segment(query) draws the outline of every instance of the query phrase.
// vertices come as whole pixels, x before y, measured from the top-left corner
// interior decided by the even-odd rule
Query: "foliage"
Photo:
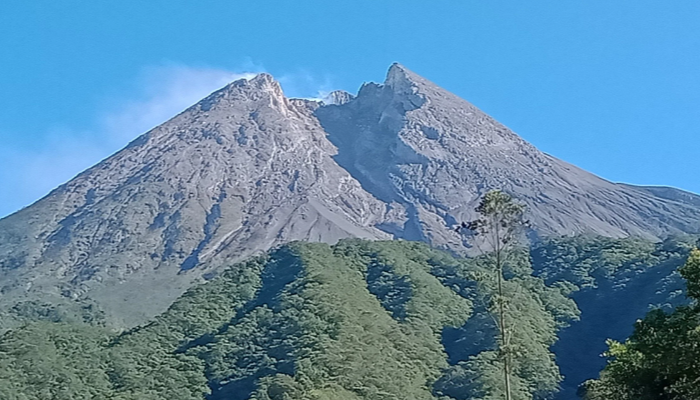
[[[506,400],[511,400],[513,396],[513,389],[511,385],[514,357],[517,353],[513,343],[515,329],[512,328],[513,297],[507,298],[505,294],[504,281],[504,266],[512,249],[518,242],[527,223],[523,218],[525,207],[514,200],[510,195],[498,190],[491,190],[485,194],[476,209],[479,218],[461,226],[475,235],[482,235],[492,251],[489,264],[496,275],[496,295],[493,306],[484,309],[493,316],[497,316],[496,325],[498,332],[497,351],[504,375],[503,393]]]
[[[95,325],[105,325],[105,319],[104,312],[94,303],[88,300],[71,301],[64,298],[38,301],[40,300],[25,300],[17,303],[5,313],[0,315],[0,332],[4,332],[11,327],[34,321],[59,322],[71,324],[83,323]]]
[[[43,399],[71,400],[78,399],[105,398],[112,393],[106,366],[109,362],[109,355],[105,350],[109,341],[109,334],[105,330],[85,325],[70,325],[59,323],[38,322],[19,330],[5,333],[0,340],[0,398],[10,400]]]
[[[678,307],[672,313],[666,313],[661,310],[653,310],[641,321],[637,322],[634,332],[625,343],[609,341],[609,351],[605,354],[611,359],[597,381],[591,381],[586,384],[586,398],[593,400],[625,400],[629,399],[650,400],[675,400],[700,398],[700,307],[698,303],[700,296],[700,250],[692,250],[685,265],[680,271],[687,283],[689,297],[694,301],[691,305]]]
[[[538,267],[538,272],[547,282],[564,281],[572,283],[580,287],[596,287],[598,282],[602,279],[608,279],[615,274],[647,267],[658,263],[658,257],[655,252],[656,246],[651,242],[635,237],[617,239],[599,236],[575,236],[556,238],[552,239],[532,250],[533,261]]]
[[[525,250],[513,251],[505,270],[510,277],[503,282],[504,297],[508,299],[509,312],[505,313],[510,332],[509,350],[512,354],[513,363],[511,377],[512,397],[517,400],[548,397],[557,390],[561,376],[549,347],[557,340],[556,331],[569,321],[578,318],[578,310],[573,302],[557,287],[548,287],[539,279],[532,276],[532,270]],[[498,290],[497,277],[492,271],[490,255],[473,260],[477,270],[466,274],[476,274],[478,290],[474,293],[475,315],[462,328],[465,332],[464,337],[484,343],[481,349],[469,349],[470,356],[459,360],[438,383],[438,388],[441,393],[457,399],[504,399],[503,370],[502,357],[498,355],[496,343],[497,321],[494,317]],[[558,310],[554,314],[547,310]],[[477,322],[476,326],[471,325],[472,321]]]
[[[229,319],[231,314],[254,294],[263,259],[254,259],[231,269],[209,284],[193,288],[171,306],[169,310],[150,324],[116,336],[104,328],[76,323],[59,323],[37,322],[4,334],[0,339],[0,398],[11,400],[68,400],[83,399],[154,400],[158,399],[181,400],[202,399],[209,391],[202,361],[196,357],[178,352],[179,347],[216,328]]]
[[[683,281],[678,271],[685,261],[696,239],[689,235],[670,237],[661,242],[657,243],[638,238],[617,239],[587,235],[571,237],[552,238],[534,247],[530,252],[536,275],[544,278],[547,284],[559,287],[577,303],[582,315],[581,320],[558,333],[559,339],[552,349],[557,355],[557,362],[565,378],[558,397],[565,399],[575,398],[578,386],[583,382],[597,375],[605,365],[605,359],[599,356],[607,349],[605,342],[609,337],[621,341],[632,335],[634,322],[641,318],[653,307],[668,310],[687,303]]]
[[[497,398],[497,385],[489,380],[490,372],[501,368],[490,342],[484,341],[469,354],[460,353],[460,343],[472,341],[493,322],[479,316],[485,308],[494,306],[496,284],[483,259],[459,259],[420,243],[347,240],[335,245],[296,243],[277,249],[264,256],[233,266],[205,284],[192,288],[152,323],[117,335],[102,327],[77,323],[36,322],[0,336],[0,398],[14,400],[48,400],[108,398],[122,400],[258,399],[263,400],[304,399],[376,399]],[[512,314],[515,388],[522,398],[533,395],[543,397],[555,390],[560,376],[549,348],[564,320],[575,316],[576,308],[559,287],[549,287],[533,275],[526,252],[521,251],[509,268],[504,290],[514,299]]]
[[[687,296],[697,301],[700,301],[700,251],[697,249],[691,252],[685,265],[680,270],[681,274],[686,281],[687,287]]]
[[[615,282],[620,285],[653,267],[665,264],[681,265],[692,247],[696,237],[688,235],[670,237],[658,243],[636,237],[630,237],[618,239],[601,236],[587,235],[551,238],[530,250],[537,275],[545,279],[546,283],[563,282],[574,285],[573,290],[592,288],[597,288],[601,282]]]

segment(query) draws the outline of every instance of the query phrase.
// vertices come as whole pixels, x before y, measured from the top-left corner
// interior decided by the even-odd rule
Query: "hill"
[[[494,323],[486,311],[493,306],[495,276],[480,259],[459,259],[420,243],[347,240],[336,245],[293,243],[229,268],[208,283],[191,288],[164,313],[147,324],[118,335],[96,325],[38,322],[4,334],[0,339],[0,398],[11,400],[55,400],[87,398],[195,400],[252,399],[438,399],[497,398],[501,374],[494,349]],[[545,398],[556,390],[561,377],[549,347],[556,339],[556,331],[579,314],[574,303],[565,297],[561,287],[549,287],[533,274],[524,252],[511,264],[506,289],[510,302],[515,356],[514,385],[518,399]]]

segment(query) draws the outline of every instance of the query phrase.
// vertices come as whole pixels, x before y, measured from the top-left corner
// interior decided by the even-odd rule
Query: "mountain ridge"
[[[607,181],[542,152],[468,102],[440,88],[396,63],[390,68],[385,85],[365,84],[355,98],[341,105],[320,108],[317,113],[330,138],[340,148],[339,161],[349,171],[353,164],[371,163],[370,157],[362,157],[364,152],[373,152],[376,139],[391,130],[389,153],[401,151],[390,175],[403,181],[394,187],[398,193],[418,182],[429,194],[417,194],[418,200],[411,203],[428,203],[424,211],[426,221],[443,219],[464,220],[474,216],[471,212],[484,188],[499,188],[507,191],[537,211],[531,218],[540,231],[550,234],[583,233],[587,231],[614,237],[635,235],[657,238],[669,233],[697,231],[697,211],[689,210],[684,205],[670,215],[692,214],[689,227],[679,220],[658,227],[624,208],[629,208],[629,198],[640,196],[628,191],[626,187]],[[341,160],[343,149],[362,149],[357,160]],[[369,108],[388,110],[375,117],[376,121],[368,121],[366,115],[360,114]],[[643,196],[649,211],[659,207],[654,197]],[[543,196],[556,211],[548,215],[537,203],[543,203]],[[357,131],[366,136],[348,145],[342,138],[357,138]],[[562,215],[573,213],[579,214],[567,221],[560,221]],[[455,240],[441,233],[440,244]],[[432,183],[452,183],[448,190]],[[416,153],[413,159],[399,159],[410,152]],[[323,115],[346,109],[345,115]],[[375,175],[385,172],[386,168],[370,175],[369,180],[376,180]],[[428,222],[430,231],[437,232],[437,227]],[[421,165],[419,160],[428,160],[427,166]],[[342,121],[335,127],[333,118]],[[573,195],[583,199],[565,199]],[[611,212],[609,206],[618,208]],[[393,119],[397,126],[390,126]]]
[[[280,85],[269,73],[231,83],[128,144],[125,148],[75,177],[32,205],[0,220],[0,275],[2,279],[0,313],[23,301],[95,301],[116,326],[134,326],[165,310],[173,300],[194,283],[216,274],[220,268],[287,242],[301,240],[333,243],[343,238],[420,240],[456,252],[467,251],[466,243],[453,229],[457,221],[469,220],[481,193],[499,187],[526,204],[535,229],[532,236],[566,235],[585,232],[617,237],[636,235],[654,239],[677,233],[700,232],[700,204],[694,195],[611,183],[540,151],[476,107],[397,64],[393,64],[383,84],[365,83],[356,96],[337,93],[330,103],[286,98]]]

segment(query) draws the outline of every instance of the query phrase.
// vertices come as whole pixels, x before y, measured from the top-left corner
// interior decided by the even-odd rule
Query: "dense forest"
[[[580,320],[558,333],[558,340],[552,348],[557,357],[557,362],[565,378],[556,399],[570,400],[575,398],[578,387],[582,382],[596,377],[606,364],[606,359],[601,356],[608,348],[605,342],[609,339],[624,341],[632,332],[634,323],[652,309],[661,309],[669,311],[688,302],[684,292],[685,285],[678,271],[685,261],[696,239],[688,236],[670,238],[658,244],[635,238],[615,239],[596,236],[577,236],[553,239],[531,250],[533,264],[538,275],[551,285],[563,285],[571,290],[570,296],[576,303],[581,312]]]
[[[658,308],[652,311],[643,319],[637,322],[631,337],[623,343],[612,340],[608,341],[609,350],[605,353],[611,360],[602,373],[599,380],[590,381],[585,384],[582,391],[587,400],[680,400],[700,398],[700,304],[700,250],[693,250],[685,265],[680,270],[681,275],[686,279],[688,296],[694,301],[690,304],[678,307],[670,313]]]
[[[121,400],[250,399],[502,399],[501,362],[496,351],[496,324],[493,313],[496,284],[489,256],[460,258],[421,243],[401,241],[379,242],[344,240],[335,245],[294,243],[225,269],[218,276],[189,290],[164,313],[148,324],[125,332],[114,332],[87,299],[69,311],[62,305],[25,304],[11,317],[26,320],[23,327],[5,332],[0,339],[0,398],[10,400],[117,399]],[[550,399],[561,389],[570,394],[585,379],[595,378],[604,361],[582,339],[603,346],[609,337],[611,361],[598,381],[587,382],[588,399],[680,399],[688,393],[696,357],[672,370],[663,370],[664,362],[697,348],[697,307],[688,304],[677,269],[687,260],[694,238],[672,239],[656,244],[636,239],[614,239],[583,236],[551,240],[529,251],[517,249],[505,269],[508,323],[512,327],[513,399]],[[682,270],[692,299],[700,296],[700,254],[696,251]],[[658,378],[655,384],[673,387],[666,397],[625,396],[636,382],[649,383],[651,375]],[[650,304],[661,308],[636,325],[633,336],[625,343],[635,321],[647,312]],[[586,373],[570,379],[576,364]]]

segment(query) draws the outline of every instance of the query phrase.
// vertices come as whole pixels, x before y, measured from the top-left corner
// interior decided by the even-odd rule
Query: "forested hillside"
[[[501,399],[502,372],[496,348],[496,325],[492,313],[497,283],[488,256],[464,260],[417,242],[345,240],[336,245],[293,243],[224,270],[217,277],[186,292],[168,311],[143,326],[118,334],[105,327],[98,309],[85,305],[83,315],[61,312],[62,308],[27,304],[22,314],[25,321],[35,320],[0,337],[0,398],[12,400],[93,399],[235,399]],[[527,253],[518,250],[505,270],[509,325],[513,327],[514,399],[572,398],[578,384],[597,375],[604,362],[599,356],[607,338],[624,340],[652,303],[684,303],[683,284],[675,270],[686,259],[693,238],[668,240],[657,245],[642,240],[575,237],[549,241]],[[558,396],[562,373],[568,376]]]
[[[333,245],[292,243],[267,255],[232,267],[210,282],[190,290],[162,315],[147,325],[115,336],[103,328],[81,324],[39,322],[5,334],[0,341],[0,397],[4,399],[202,399],[207,393],[210,399],[375,399],[498,398],[500,373],[494,350],[494,323],[487,312],[494,292],[494,278],[484,259],[461,260],[417,242],[368,242],[352,240]],[[555,391],[561,378],[549,346],[555,342],[557,329],[577,315],[576,305],[557,287],[547,287],[542,280],[534,277],[524,252],[511,268],[507,288],[513,310],[509,314],[515,331],[513,341],[517,351],[515,381],[517,399],[543,398]]]
[[[612,340],[608,341],[609,349],[605,354],[610,360],[599,379],[587,382],[581,391],[587,400],[684,400],[700,398],[700,304],[700,251],[696,249],[692,251],[686,263],[680,270],[681,275],[685,278],[688,295],[692,300],[691,304],[677,307],[671,313],[660,309],[653,310],[642,320],[636,321],[633,335],[623,343]]]
[[[637,238],[615,239],[598,236],[577,236],[552,239],[531,250],[532,261],[536,271],[548,284],[561,285],[571,291],[570,297],[574,299],[581,312],[581,319],[558,333],[558,340],[552,348],[557,357],[557,362],[565,378],[556,399],[567,400],[574,399],[579,385],[588,379],[596,378],[605,364],[605,359],[600,355],[607,350],[606,340],[611,339],[623,341],[632,333],[635,322],[653,308],[669,310],[675,306],[687,303],[683,280],[677,270],[683,264],[696,240],[693,236],[673,237],[657,244]]]

